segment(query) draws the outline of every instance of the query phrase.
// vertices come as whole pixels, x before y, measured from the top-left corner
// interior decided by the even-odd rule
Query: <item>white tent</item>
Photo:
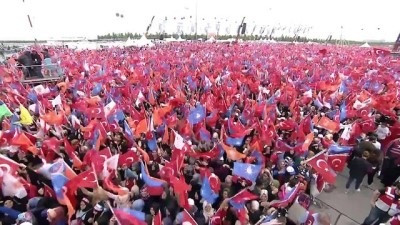
[[[170,38],[166,38],[165,41],[168,42],[173,42],[177,40],[175,38],[171,36]]]
[[[360,47],[366,48],[370,48],[371,47],[367,42],[362,45]]]
[[[272,39],[272,40],[265,39],[264,42],[266,43],[273,44],[278,42]]]
[[[216,42],[216,39],[214,37],[210,37],[206,42],[212,43]]]
[[[135,44],[134,45],[138,47],[148,46],[149,47],[153,47],[154,45],[155,44],[150,41],[152,40],[147,39],[145,35],[143,35],[139,40],[135,41]]]
[[[134,46],[134,40],[133,40],[129,37],[125,43],[125,46]]]
[[[181,38],[181,36],[178,36],[180,37],[176,40],[179,42],[182,42],[187,40]]]

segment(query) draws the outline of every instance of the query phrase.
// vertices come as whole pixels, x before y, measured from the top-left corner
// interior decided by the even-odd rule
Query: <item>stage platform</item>
[[[33,78],[28,78],[21,80],[21,83],[24,84],[33,85],[37,85],[45,83],[57,82],[62,80],[66,77],[64,76],[50,76],[42,78],[38,78],[32,77]]]

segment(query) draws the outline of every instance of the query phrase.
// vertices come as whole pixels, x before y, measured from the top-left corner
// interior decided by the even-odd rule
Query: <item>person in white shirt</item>
[[[377,141],[377,136],[375,135],[371,135],[373,136],[369,137],[369,141],[374,145],[377,150],[381,150],[381,143]]]
[[[386,123],[381,123],[378,127],[375,132],[376,132],[378,139],[379,140],[383,140],[390,135],[390,131]]]

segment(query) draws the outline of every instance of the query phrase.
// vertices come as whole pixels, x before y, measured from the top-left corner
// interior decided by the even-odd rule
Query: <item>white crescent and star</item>
[[[92,114],[100,114],[101,113],[101,109],[97,108],[95,109],[93,109],[91,110]]]
[[[134,158],[133,157],[129,157],[125,159],[127,160],[125,161],[130,162],[134,162]]]
[[[341,160],[339,159],[333,159],[332,162],[332,166],[335,167],[339,167],[340,163],[341,165]],[[339,163],[334,163],[337,162]]]
[[[11,167],[9,165],[5,164],[0,164],[0,167],[3,172],[8,173],[11,171]]]
[[[325,169],[323,167],[322,168],[320,164],[322,163],[326,165],[327,164],[325,160],[321,159],[318,159],[316,163],[316,164],[320,169],[324,169],[326,171],[328,171],[328,169],[325,165]]]
[[[368,111],[366,109],[362,109],[364,110],[361,110],[361,115],[363,116],[367,116],[368,115]]]

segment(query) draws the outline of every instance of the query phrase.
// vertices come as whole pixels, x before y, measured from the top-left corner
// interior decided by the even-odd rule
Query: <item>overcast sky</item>
[[[267,31],[275,27],[281,27],[277,34],[293,32],[294,28],[301,27],[312,27],[309,31],[299,34],[314,37],[325,38],[331,34],[335,38],[339,39],[342,32],[343,38],[357,40],[384,39],[388,41],[394,41],[400,31],[400,23],[398,17],[400,10],[400,0],[368,0],[364,1],[354,0],[250,0],[243,1],[223,0],[103,0],[24,0],[3,0],[0,15],[0,40],[34,39],[32,38],[45,39],[73,37],[83,37],[92,38],[99,34],[106,34],[110,32],[131,32],[143,33],[154,14],[155,18],[150,33],[154,33],[164,30],[169,33],[177,32],[179,25],[185,33],[194,32],[197,10],[198,33],[204,33],[207,26],[209,32],[216,33],[218,21],[221,33],[235,33],[238,24],[245,15],[249,33],[259,34],[262,27]],[[27,17],[29,13],[33,26],[31,30]],[[115,13],[124,14],[123,18],[117,17]]]

